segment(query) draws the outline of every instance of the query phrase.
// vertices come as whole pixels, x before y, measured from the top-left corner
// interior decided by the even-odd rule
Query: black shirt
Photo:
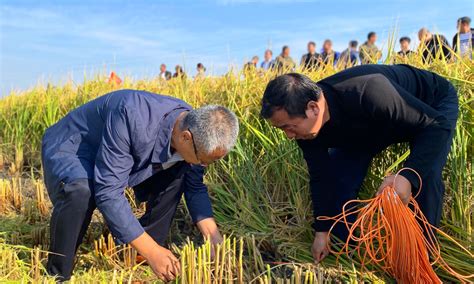
[[[321,54],[321,58],[322,60],[325,64],[330,63],[328,62],[335,63],[337,60],[336,54],[335,52],[331,52],[329,53],[325,51],[324,50]]]
[[[443,58],[443,57],[447,60],[451,57],[450,50],[450,46],[446,38],[442,35],[434,34],[431,39],[425,42],[425,47],[424,45],[422,55],[424,63],[430,63],[433,59],[438,58]]]
[[[414,52],[410,50],[405,51],[401,50],[396,53],[400,56],[411,56],[409,55],[414,54]]]
[[[301,60],[301,64],[303,69],[307,69],[314,70],[318,68],[321,62],[321,54],[317,53],[311,54],[312,53],[308,53],[304,55],[303,55]]]
[[[314,213],[315,217],[332,215],[335,211],[333,199],[338,197],[334,190],[331,174],[328,169],[329,159],[328,148],[344,148],[369,153],[377,153],[394,143],[410,141],[411,153],[404,165],[414,169],[424,178],[429,173],[432,160],[436,158],[438,153],[447,144],[451,127],[445,116],[433,107],[448,94],[449,82],[437,74],[407,65],[362,65],[345,70],[318,82],[327,101],[330,118],[313,140],[297,140],[308,166]],[[417,189],[419,185],[417,177],[409,171],[401,172]],[[315,231],[327,231],[331,225],[327,222],[315,221]]]

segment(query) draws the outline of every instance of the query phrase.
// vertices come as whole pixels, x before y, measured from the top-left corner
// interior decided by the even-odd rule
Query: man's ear
[[[308,111],[315,116],[317,116],[318,115],[320,111],[318,103],[315,101],[312,100],[308,102],[307,107],[307,111]]]
[[[192,136],[190,132],[187,130],[183,130],[182,132],[181,130],[180,136],[179,134],[181,140],[184,142],[186,142],[192,140]]]

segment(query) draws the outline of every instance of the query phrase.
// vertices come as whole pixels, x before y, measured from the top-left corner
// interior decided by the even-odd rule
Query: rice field
[[[166,82],[154,79],[138,80],[126,77],[120,87],[108,84],[106,74],[99,75],[80,84],[69,82],[61,86],[39,85],[27,91],[11,93],[0,100],[0,282],[33,282],[54,283],[54,279],[45,275],[44,268],[48,245],[48,223],[51,207],[42,179],[40,156],[41,137],[45,129],[56,122],[71,110],[101,95],[119,88],[139,89],[179,97],[194,106],[209,104],[221,104],[233,110],[240,119],[241,133],[235,149],[229,156],[210,167],[205,177],[213,203],[215,217],[223,233],[227,235],[224,242],[216,249],[215,257],[211,259],[210,244],[199,237],[197,229],[193,227],[184,205],[180,206],[168,241],[172,249],[180,258],[183,269],[176,283],[356,283],[362,281],[377,283],[394,282],[389,276],[382,273],[375,266],[361,274],[359,260],[355,257],[343,257],[337,261],[333,255],[320,264],[313,266],[310,248],[313,240],[311,202],[305,163],[296,144],[258,117],[259,102],[267,83],[275,74],[230,72],[224,75],[197,80],[175,79]],[[416,55],[407,63],[439,73],[451,81],[459,92],[460,112],[456,134],[444,173],[446,196],[442,220],[442,229],[473,253],[473,151],[474,63],[468,60],[449,62],[438,60],[427,66]],[[96,212],[83,244],[79,250],[73,283],[95,282],[110,283],[146,283],[156,281],[150,267],[134,262],[135,252],[130,247],[114,245],[100,214]],[[408,154],[408,146],[403,144],[392,146],[375,158],[360,193],[360,198],[367,198],[374,194],[385,172],[399,169]],[[467,274],[474,272],[474,259],[441,236],[443,258],[459,272]],[[332,66],[326,66],[320,70],[308,74],[313,80],[319,80],[338,71]],[[135,204],[130,189],[127,193],[135,213],[139,215],[144,212],[144,204]],[[435,271],[446,282],[457,282],[454,278],[440,268]],[[385,64],[396,62],[397,58],[389,56]]]

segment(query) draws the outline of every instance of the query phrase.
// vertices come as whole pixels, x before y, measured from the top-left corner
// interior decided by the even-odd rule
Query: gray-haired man
[[[193,110],[189,105],[178,99],[137,90],[121,90],[104,95],[74,110],[57,123],[46,130],[42,145],[42,157],[45,182],[54,207],[51,219],[51,242],[50,249],[54,254],[49,255],[47,269],[50,274],[59,276],[59,280],[67,280],[71,276],[76,252],[91,220],[92,213],[96,207],[100,210],[117,242],[131,244],[147,261],[158,277],[164,280],[173,280],[180,270],[178,259],[163,246],[178,204],[183,193],[191,216],[203,235],[210,238],[213,243],[221,242],[221,236],[212,215],[212,211],[207,189],[203,182],[204,167],[225,156],[235,144],[238,133],[238,122],[234,113],[221,106],[207,106]],[[147,202],[145,214],[137,221],[123,192],[126,186],[132,187],[138,200]]]

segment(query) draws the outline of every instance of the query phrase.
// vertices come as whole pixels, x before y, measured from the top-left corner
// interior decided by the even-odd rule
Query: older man
[[[453,42],[452,43],[454,51],[458,53],[462,57],[467,57],[472,59],[472,54],[474,43],[474,32],[470,26],[471,22],[471,18],[467,17],[462,17],[458,19],[458,31],[453,38]]]
[[[440,59],[449,60],[451,57],[451,48],[445,36],[440,34],[433,34],[426,28],[421,28],[418,33],[418,37],[420,41],[419,49],[423,59],[424,63],[431,63],[435,59]]]
[[[307,45],[307,49],[308,53],[303,55],[301,59],[300,64],[301,69],[312,71],[316,70],[319,66],[322,61],[321,54],[317,53],[316,50],[316,43],[312,41],[309,41]]]
[[[170,80],[172,77],[172,75],[170,71],[167,71],[167,66],[165,64],[161,64],[160,67],[160,71],[159,78],[163,80]]]
[[[378,48],[375,44],[375,43],[377,39],[377,34],[374,32],[369,32],[367,36],[367,41],[362,44],[359,49],[359,55],[361,63],[362,64],[372,64],[377,63],[377,61],[381,59],[382,55],[381,51]]]
[[[274,67],[274,60],[272,59],[273,55],[273,54],[272,50],[268,49],[266,49],[264,55],[264,61],[261,62],[260,67],[261,68],[265,71],[270,70]]]
[[[332,41],[330,39],[326,39],[323,44],[321,55],[322,62],[324,62],[326,64],[335,65],[337,62],[341,53],[334,51],[332,47],[333,45]]]
[[[283,71],[294,70],[296,65],[294,61],[290,55],[290,47],[286,45],[282,47],[282,51],[280,55],[275,59],[275,67],[276,67],[278,71]]]
[[[214,242],[219,242],[221,237],[213,216],[207,189],[203,182],[204,167],[225,156],[232,148],[237,138],[239,124],[234,114],[222,106],[207,106],[193,110],[189,105],[178,99],[137,90],[121,90],[104,95],[74,110],[45,132],[42,143],[42,156],[45,182],[54,207],[50,223],[51,241],[47,269],[50,274],[57,275],[59,280],[67,280],[71,276],[76,252],[89,225],[94,209],[98,207],[117,242],[131,244],[147,261],[158,277],[164,280],[172,280],[179,272],[179,262],[169,250],[163,247],[172,220],[183,193],[191,216],[204,236],[208,237]],[[138,200],[147,202],[146,211],[140,220],[136,219],[124,193],[126,186],[132,187]]]
[[[404,165],[419,172],[423,180],[423,189],[416,198],[428,221],[434,225],[438,225],[441,216],[444,187],[441,174],[447,158],[455,129],[458,111],[458,98],[453,85],[437,74],[405,65],[364,65],[351,68],[317,82],[313,81],[301,74],[287,74],[276,78],[268,84],[263,96],[261,115],[272,123],[276,127],[282,129],[289,138],[296,139],[302,151],[308,167],[313,204],[314,216],[334,216],[341,212],[343,204],[349,200],[356,198],[373,157],[390,145],[401,142],[409,142],[411,153]],[[395,180],[393,175],[385,179],[378,190],[393,184],[403,203],[407,204],[412,193],[419,190],[420,184],[416,175],[409,171],[404,171]],[[316,220],[314,224],[315,236],[312,251],[315,262],[321,261],[328,253],[327,242],[328,232],[332,225],[331,221]],[[347,227],[338,223],[333,231],[339,237],[344,240],[347,236]]]

